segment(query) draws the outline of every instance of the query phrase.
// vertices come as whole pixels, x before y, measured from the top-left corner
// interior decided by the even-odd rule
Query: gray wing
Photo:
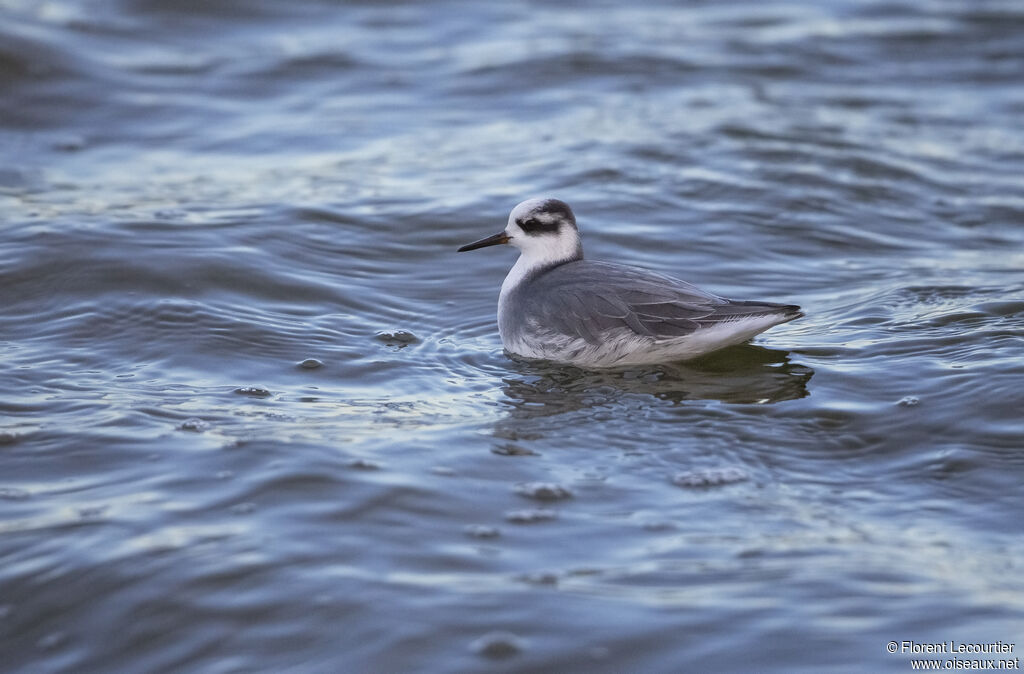
[[[687,282],[645,270],[609,263],[582,260],[559,266],[533,280],[527,302],[529,311],[541,325],[548,325],[563,333],[575,335],[591,343],[598,343],[602,332],[618,328],[625,328],[640,336],[661,339],[686,336],[703,326],[744,317],[774,314],[792,314],[792,319],[799,316],[799,308],[794,306],[759,302],[736,302],[706,292]]]

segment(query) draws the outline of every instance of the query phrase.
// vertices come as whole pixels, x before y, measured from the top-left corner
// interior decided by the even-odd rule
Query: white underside
[[[580,338],[550,331],[535,325],[530,326],[525,335],[514,343],[502,343],[509,352],[525,357],[557,361],[590,368],[601,368],[667,362],[692,359],[724,347],[744,342],[763,331],[788,320],[784,314],[774,314],[766,316],[750,317],[729,321],[724,321],[682,337],[659,339],[641,336],[625,328],[604,333],[599,343],[591,344]]]

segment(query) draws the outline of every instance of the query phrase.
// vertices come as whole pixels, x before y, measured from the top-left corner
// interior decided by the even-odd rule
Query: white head
[[[535,198],[521,202],[512,210],[505,228],[502,232],[462,247],[459,252],[507,242],[521,251],[520,264],[531,269],[551,266],[583,258],[581,242],[574,215],[567,203],[553,198]]]

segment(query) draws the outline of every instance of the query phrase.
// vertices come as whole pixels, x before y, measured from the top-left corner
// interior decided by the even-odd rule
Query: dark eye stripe
[[[555,220],[551,222],[542,222],[535,218],[529,218],[525,220],[517,223],[524,232],[532,234],[537,233],[557,232],[559,227],[559,220]]]

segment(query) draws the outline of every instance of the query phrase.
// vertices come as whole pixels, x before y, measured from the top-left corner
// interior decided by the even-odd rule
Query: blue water
[[[1021,642],[1024,614],[1024,5],[1016,1],[598,3],[388,3],[126,0],[0,0],[0,667],[10,672],[738,671],[910,671],[911,654],[886,652],[888,641]],[[719,295],[801,304],[807,317],[698,361],[599,373],[507,357],[494,325],[498,287],[515,254],[506,248],[455,254],[456,247],[499,230],[516,202],[536,194],[560,197],[575,209],[588,257],[630,263],[690,280]]]

